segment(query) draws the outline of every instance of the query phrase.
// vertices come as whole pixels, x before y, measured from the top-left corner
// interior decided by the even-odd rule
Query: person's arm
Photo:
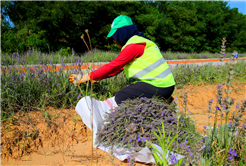
[[[146,44],[147,43],[140,43],[136,44],[131,44],[125,47],[116,58],[109,63],[94,71],[90,73],[89,72],[90,79],[95,80],[100,80],[111,77],[115,75],[120,73],[122,71],[124,66],[136,58],[138,58],[142,56],[143,55]]]

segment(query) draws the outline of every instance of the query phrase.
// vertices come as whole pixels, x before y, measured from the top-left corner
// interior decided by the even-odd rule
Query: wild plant
[[[179,131],[179,124],[180,116],[180,112],[178,104],[178,103],[177,99],[175,102],[174,100],[175,111],[177,115],[177,131]],[[177,137],[176,141],[177,153],[179,153],[179,142]],[[163,126],[162,126],[163,128],[165,127]],[[178,135],[177,136],[178,138]]]
[[[213,99],[211,99],[210,101],[209,99],[208,110],[207,109],[208,117],[208,126],[210,126],[210,119],[212,116],[211,117],[212,110],[211,105],[212,107]]]
[[[91,82],[91,96],[90,94],[91,102],[91,111],[90,109],[91,113],[91,134],[92,132],[91,137],[91,166],[93,162],[93,102],[92,98],[93,94],[93,85]],[[92,48],[90,37],[88,31],[88,29],[85,30],[85,31],[88,37],[90,45],[90,50],[87,44],[84,39],[84,34],[82,34],[81,38],[82,38],[84,42],[87,47],[87,48],[90,53],[88,62],[89,62],[91,54]],[[89,84],[89,80],[86,85],[86,97],[88,93],[87,94]],[[90,73],[92,70],[90,69],[92,69],[90,65],[88,68]],[[87,74],[86,72],[85,74]]]
[[[169,133],[167,137],[166,138],[165,129],[163,122],[161,122],[162,126],[162,133],[158,127],[158,129],[159,133],[157,135],[157,133],[153,131],[153,133],[156,137],[160,146],[162,151],[159,151],[156,147],[156,146],[151,143],[150,144],[147,140],[146,142],[147,146],[149,144],[150,149],[152,153],[156,163],[159,166],[166,166],[170,165],[170,163],[177,166],[181,165],[183,159],[181,158],[178,162],[176,158],[177,156],[172,152],[171,152],[173,148],[173,142],[177,139],[178,135],[178,133],[174,133],[176,134],[172,137],[170,136],[171,134],[171,130]]]
[[[188,103],[188,99],[187,101],[188,97],[188,91],[186,90],[184,94],[183,107],[184,105],[184,114],[186,115],[188,111],[189,111],[187,107]]]
[[[226,44],[226,38],[223,38],[222,41],[221,49],[220,56],[220,61],[222,62],[223,61],[225,56],[227,55],[225,55],[226,53],[226,47],[225,42]]]
[[[237,142],[242,141],[239,143],[246,143],[241,139],[241,135],[243,135],[243,132],[238,132],[238,129],[240,118],[244,112],[245,107],[245,103],[243,102],[240,110],[237,115],[240,115],[236,118],[235,112],[232,117],[237,124],[235,126],[231,121],[229,124],[229,114],[231,111],[231,107],[234,103],[234,99],[231,99],[229,95],[233,90],[233,87],[231,86],[231,82],[234,76],[235,72],[233,69],[234,66],[231,62],[228,71],[227,69],[228,74],[226,78],[227,78],[225,83],[227,88],[223,91],[227,94],[224,98],[222,92],[223,92],[222,85],[217,85],[217,102],[215,112],[215,116],[214,125],[212,129],[211,133],[207,133],[207,135],[205,143],[208,148],[206,148],[206,152],[204,157],[206,161],[206,165],[234,165],[240,163],[238,162],[245,163],[239,156],[243,158],[242,154],[245,154],[245,146],[238,146]],[[225,49],[225,43],[227,39],[223,38],[222,43],[222,49],[221,53],[224,53]],[[217,123],[218,113],[220,113],[220,123],[217,128]],[[225,120],[224,125],[222,120],[225,113]],[[208,102],[211,104],[211,101]],[[236,106],[239,108],[239,105]],[[211,108],[208,109],[211,110]],[[233,60],[234,56],[232,59]]]
[[[217,86],[218,90],[217,103],[215,111],[215,115],[214,126],[210,129],[213,131],[205,133],[208,135],[204,139],[205,145],[205,149],[201,148],[200,150],[192,150],[188,144],[187,146],[188,141],[186,139],[182,146],[187,150],[184,154],[186,163],[201,165],[233,165],[238,164],[242,165],[245,164],[244,157],[246,153],[245,140],[242,139],[245,134],[245,125],[243,124],[242,130],[238,131],[234,126],[239,126],[239,122],[244,112],[246,102],[243,102],[241,107],[239,110],[239,103],[236,107],[238,108],[237,116],[235,112],[234,112],[232,117],[236,123],[229,123],[228,125],[228,120],[231,106],[234,104],[234,99],[231,99],[229,95],[234,89],[230,89],[232,80],[235,73],[233,69],[234,65],[231,63],[226,71],[227,71],[226,82],[227,90],[224,90],[227,96],[223,97],[222,91],[223,93],[222,85]],[[222,62],[225,55],[225,44],[226,40],[224,37],[222,41],[221,58]],[[211,106],[214,99],[210,99],[208,107],[208,126],[209,124],[210,114],[212,110]],[[186,104],[187,92],[184,96],[184,102],[183,102],[185,113],[186,111]],[[221,116],[221,122],[217,128],[217,121],[219,112]],[[195,145],[193,143],[193,149],[199,144],[204,145],[202,140]],[[225,114],[225,123],[222,122],[224,112]],[[187,163],[187,158],[191,158],[189,160]],[[179,108],[176,106],[177,110]],[[181,147],[181,151],[183,150]],[[188,153],[189,155],[185,154]]]

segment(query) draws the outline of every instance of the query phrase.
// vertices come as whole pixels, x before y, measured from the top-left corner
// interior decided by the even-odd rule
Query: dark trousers
[[[132,84],[116,93],[115,98],[115,100],[118,105],[122,103],[121,102],[126,100],[129,99],[133,99],[139,97],[144,97],[151,98],[154,96],[158,96],[156,97],[168,100],[169,99],[168,103],[171,103],[173,99],[171,96],[174,90],[175,86],[173,86],[165,88],[159,88],[144,82],[137,82],[136,84]]]

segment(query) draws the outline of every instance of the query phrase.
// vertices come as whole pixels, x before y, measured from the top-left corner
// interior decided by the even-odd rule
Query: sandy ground
[[[26,114],[16,114],[11,121],[2,123],[1,126],[1,165],[26,165],[50,165],[54,166],[73,165],[100,165],[104,166],[109,165],[125,165],[130,164],[125,161],[120,161],[116,158],[112,158],[109,154],[99,149],[93,148],[93,157],[92,159],[91,132],[83,123],[77,114],[74,109],[55,110],[55,109],[49,107],[44,111],[30,112]],[[175,90],[174,97],[177,97],[181,110],[184,108],[182,104],[184,92],[188,90],[188,108],[191,114],[186,113],[196,122],[196,127],[198,131],[203,132],[205,126],[214,122],[214,115],[208,122],[208,116],[207,112],[208,106],[208,101],[212,99],[214,100],[212,107],[213,111],[215,109],[216,103],[217,90],[216,85],[202,85],[196,86],[189,85]],[[236,90],[229,95],[235,100],[235,104],[231,107],[232,111],[236,111],[236,103],[240,103],[246,99],[246,82],[234,82],[233,84],[235,89]],[[146,164],[140,163],[135,163],[136,166],[140,165],[144,166]],[[246,120],[246,116],[244,115],[243,119]],[[221,121],[218,118],[218,123]]]

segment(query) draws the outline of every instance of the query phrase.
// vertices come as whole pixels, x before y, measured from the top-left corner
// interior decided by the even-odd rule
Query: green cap
[[[111,25],[111,29],[108,35],[107,36],[107,37],[111,37],[117,30],[119,28],[121,28],[127,26],[133,25],[132,19],[129,17],[125,15],[121,15],[117,17],[116,17]]]

